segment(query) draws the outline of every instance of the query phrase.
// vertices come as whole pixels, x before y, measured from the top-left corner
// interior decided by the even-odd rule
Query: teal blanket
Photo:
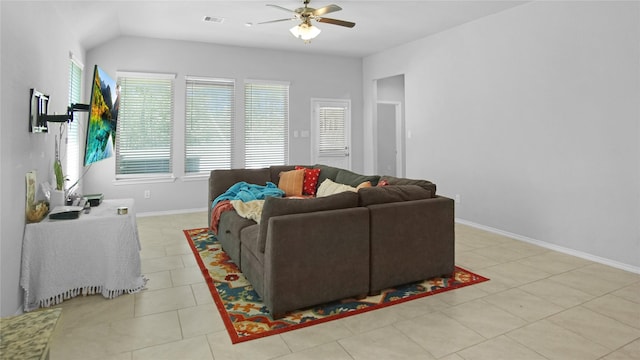
[[[267,197],[283,197],[285,193],[272,182],[267,182],[265,186],[251,184],[244,182],[238,182],[232,186],[224,193],[218,196],[213,202],[211,207],[214,208],[217,203],[224,200],[240,200],[245,202],[264,199]]]

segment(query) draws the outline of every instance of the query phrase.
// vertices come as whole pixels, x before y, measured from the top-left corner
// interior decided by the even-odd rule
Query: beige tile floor
[[[456,264],[492,279],[484,283],[295,331],[235,345],[231,342],[181,230],[205,226],[206,212],[166,216],[144,217],[138,219],[143,273],[149,278],[148,288],[139,293],[106,300],[99,296],[78,297],[62,303],[63,317],[51,345],[51,360],[120,359],[124,360],[161,359],[433,359],[460,360],[503,359],[640,359],[640,275],[631,273],[462,225],[456,225]]]

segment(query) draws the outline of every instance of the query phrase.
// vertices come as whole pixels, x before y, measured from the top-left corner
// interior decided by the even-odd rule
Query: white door
[[[316,164],[322,164],[351,170],[350,142],[350,100],[333,99],[311,99],[312,110],[313,128],[312,147],[312,162]]]

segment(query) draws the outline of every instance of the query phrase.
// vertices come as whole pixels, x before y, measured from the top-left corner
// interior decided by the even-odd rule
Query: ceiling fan
[[[312,24],[310,20],[314,20],[318,22],[342,26],[352,28],[356,25],[354,22],[347,21],[324,17],[324,15],[330,13],[342,10],[338,5],[332,4],[321,8],[315,9],[308,6],[310,1],[311,0],[304,0],[304,6],[293,10],[288,9],[278,5],[268,4],[266,5],[288,12],[293,13],[294,17],[283,19],[274,20],[262,22],[257,24],[264,24],[271,23],[294,20],[298,20],[302,22],[289,30],[294,36],[303,40],[308,43],[319,34],[321,30]]]

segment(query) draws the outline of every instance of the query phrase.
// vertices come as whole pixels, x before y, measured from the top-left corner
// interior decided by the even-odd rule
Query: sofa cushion
[[[266,169],[268,171],[270,175],[269,175],[271,180],[270,181],[276,184],[278,184],[280,176],[280,173],[292,170],[296,170],[294,165],[273,165]]]
[[[344,192],[337,194],[320,198],[297,199],[293,198],[279,198],[271,197],[266,199],[263,208],[259,231],[260,251],[264,253],[266,245],[266,239],[268,223],[270,217],[292,214],[331,210],[355,207],[358,205],[358,194],[354,192]]]
[[[321,169],[320,176],[319,174],[318,184],[322,184],[323,181],[327,179],[331,179],[332,181],[336,181],[336,179],[338,172],[342,169],[335,167],[319,164],[318,164],[313,167]]]
[[[304,175],[304,170],[293,170],[287,171],[280,173],[280,178],[278,183],[278,187],[285,192],[285,196],[301,196],[302,194]]]
[[[257,225],[255,221],[239,216],[235,210],[226,211],[221,214],[219,224],[219,230],[217,238],[225,252],[229,255],[233,262],[240,266],[240,235],[243,228],[253,225]]]
[[[428,180],[419,180],[395,177],[387,175],[385,175],[380,178],[380,181],[384,181],[387,185],[416,185],[421,187],[427,190],[431,191],[431,197],[436,197],[436,185]]]
[[[240,239],[241,243],[253,253],[260,261],[262,264],[263,256],[258,256],[259,254],[258,237],[260,225],[256,224],[253,224],[242,229],[240,233]]]
[[[352,172],[348,170],[340,169],[334,181],[342,184],[346,184],[355,187],[364,182],[370,181],[372,186],[376,186],[380,178],[378,175],[362,175]]]
[[[318,188],[317,195],[318,198],[332,195],[348,191],[352,192],[356,192],[357,190],[356,188],[349,185],[337,183],[327,178]]]
[[[224,193],[233,185],[238,182],[244,181],[251,184],[265,185],[268,182],[272,180],[268,168],[262,168],[260,169],[236,169],[214,170],[211,173],[210,189],[209,190],[211,202],[218,196]]]
[[[390,203],[395,202],[415,200],[428,199],[432,197],[430,191],[416,185],[387,185],[389,186],[363,188],[359,190],[359,206],[367,206],[375,204]]]
[[[315,195],[317,189],[319,176],[322,169],[316,168],[308,168],[301,166],[296,166],[295,169],[297,170],[302,169],[304,170],[303,191],[303,195]]]

